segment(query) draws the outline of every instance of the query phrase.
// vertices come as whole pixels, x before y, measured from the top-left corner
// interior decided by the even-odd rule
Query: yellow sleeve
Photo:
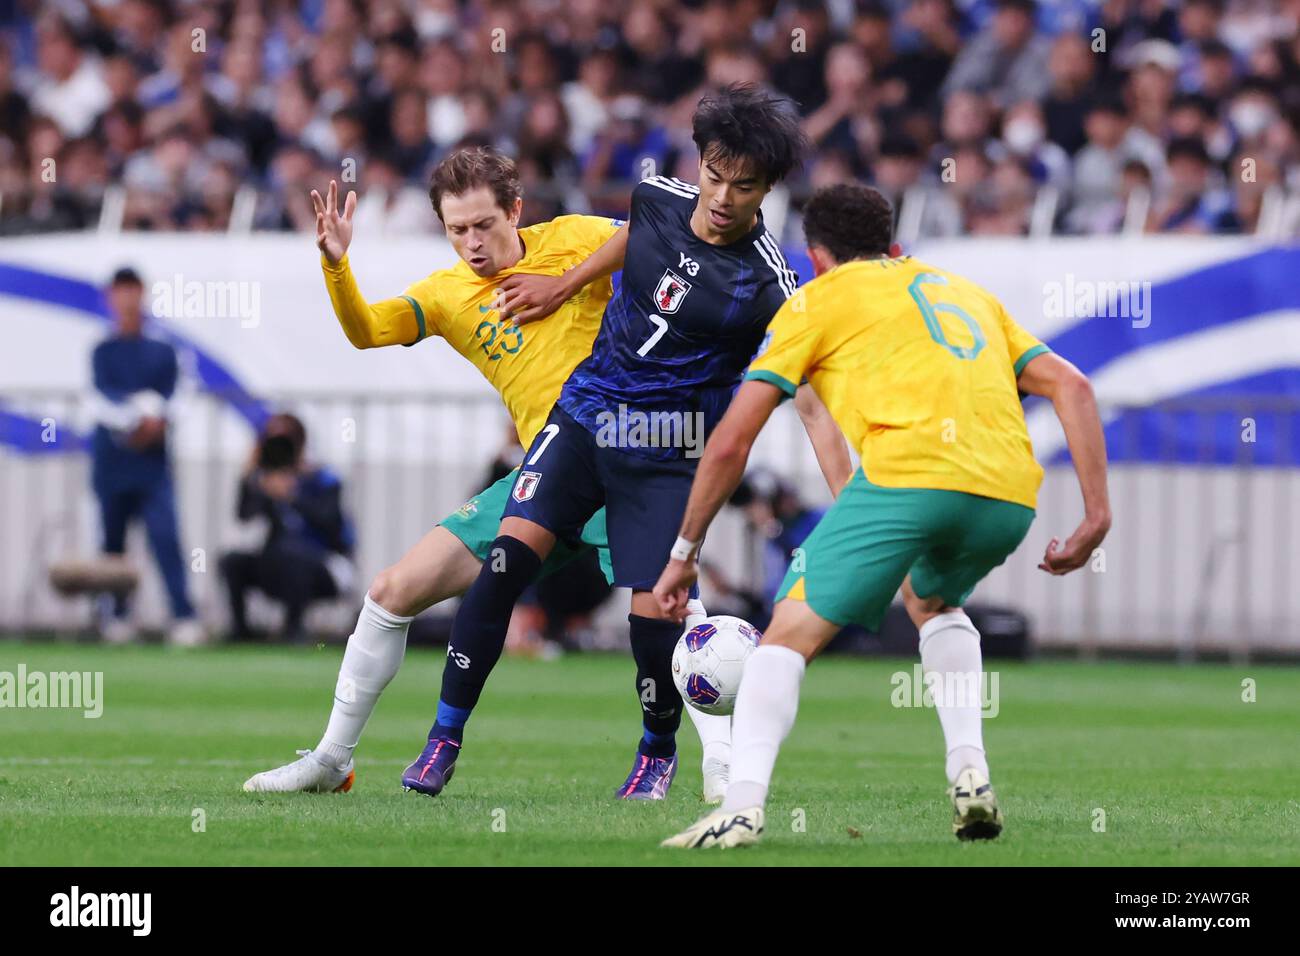
[[[763,341],[744,379],[763,381],[776,386],[788,397],[794,397],[798,387],[821,358],[822,332],[818,323],[812,321],[803,296],[796,295],[785,302],[773,318]]]
[[[624,225],[625,221],[598,216],[582,215],[569,215],[558,218],[568,234],[574,248],[587,248],[590,252],[594,252],[607,242]]]
[[[999,304],[998,309],[1003,331],[1008,344],[1009,357],[1013,366],[1014,374],[1018,377],[1026,364],[1033,358],[1052,350],[1014,321],[1004,307]]]
[[[321,263],[329,296],[336,316],[350,342],[359,350],[399,344],[412,345],[428,335],[436,333],[436,300],[432,295],[432,277],[412,285],[405,294],[369,304],[360,292],[346,255],[334,266],[322,256]]]

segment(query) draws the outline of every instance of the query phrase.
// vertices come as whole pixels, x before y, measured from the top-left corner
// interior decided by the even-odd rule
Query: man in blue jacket
[[[168,595],[173,622],[168,641],[183,645],[203,643],[205,637],[187,592],[186,573],[178,537],[174,489],[167,450],[167,406],[177,384],[178,364],[174,347],[143,335],[143,282],[133,268],[118,269],[106,292],[114,327],[112,334],[96,347],[92,357],[97,423],[93,440],[92,486],[101,508],[104,551],[109,554],[123,554],[128,526],[136,518],[142,519]],[[134,637],[125,598],[117,597],[101,628],[106,640],[119,644]]]

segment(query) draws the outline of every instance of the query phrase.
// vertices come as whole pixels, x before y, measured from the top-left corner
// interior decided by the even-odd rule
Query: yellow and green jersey
[[[588,284],[546,319],[518,328],[501,319],[493,307],[502,279],[514,273],[559,275],[585,260],[616,233],[622,222],[601,217],[569,215],[518,230],[526,252],[515,265],[490,277],[477,276],[463,260],[414,283],[399,296],[370,304],[361,295],[346,256],[335,266],[321,257],[327,288],[337,317],[351,341],[360,347],[413,344],[434,334],[443,337],[454,349],[474,364],[500,395],[526,449],[543,426],[571,370],[589,355],[612,289],[609,277]]]
[[[780,308],[746,377],[775,384],[790,396],[806,377],[850,442],[859,450],[866,479],[883,487],[954,490],[1034,507],[1043,472],[1033,455],[1015,380],[1027,362],[1048,348],[1014,322],[994,296],[966,279],[907,257],[846,262],[806,284]]]

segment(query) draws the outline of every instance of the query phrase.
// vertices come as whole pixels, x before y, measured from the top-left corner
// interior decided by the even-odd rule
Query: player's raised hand
[[[316,244],[331,264],[337,265],[346,253],[352,239],[353,219],[357,202],[355,191],[348,191],[344,208],[340,213],[337,202],[338,188],[336,181],[331,180],[325,200],[315,189],[310,192],[316,214]]]
[[[1101,543],[1109,529],[1109,520],[1096,520],[1086,518],[1061,548],[1058,538],[1052,538],[1045,551],[1043,560],[1038,568],[1054,575],[1063,575],[1078,569],[1088,562],[1095,550]]]
[[[499,311],[502,320],[512,320],[516,327],[545,318],[559,308],[571,293],[563,276],[554,276],[518,273],[506,277],[501,284],[502,294]]]
[[[682,561],[673,559],[669,561],[654,588],[653,593],[661,609],[672,619],[683,623],[687,615],[687,605],[692,587],[698,578],[699,570],[696,560]]]

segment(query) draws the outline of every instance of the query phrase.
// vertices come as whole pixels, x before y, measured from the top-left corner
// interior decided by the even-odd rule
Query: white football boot
[[[706,804],[720,805],[724,798],[729,782],[729,763],[719,758],[711,757],[703,761],[703,799]]]
[[[349,792],[355,780],[354,762],[350,759],[346,766],[340,769],[330,765],[309,750],[297,750],[300,759],[272,770],[256,774],[242,785],[245,792],[310,792],[314,793]]]
[[[205,645],[208,641],[208,635],[202,623],[196,618],[177,619],[171,626],[166,636],[166,641],[170,646],[186,648],[192,648]]]
[[[954,785],[948,790],[954,806],[953,831],[959,840],[993,839],[999,835],[1003,827],[1003,821],[995,794],[987,777],[975,768],[967,767],[960,772]]]
[[[134,642],[137,637],[137,632],[135,627],[127,618],[109,617],[100,626],[100,635],[104,642],[111,645],[122,645]]]
[[[663,841],[660,845],[666,847],[699,849],[715,847],[728,848],[757,844],[764,828],[764,812],[762,807],[757,806],[737,811],[713,811],[680,833]]]

